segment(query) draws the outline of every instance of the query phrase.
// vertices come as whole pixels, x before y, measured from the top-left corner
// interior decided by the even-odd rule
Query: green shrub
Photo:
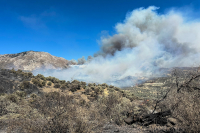
[[[88,83],[88,86],[91,87],[92,85],[92,83]]]
[[[70,83],[76,84],[80,84],[81,83],[77,80],[74,80]]]
[[[35,77],[43,80],[46,80],[46,78],[41,74],[39,74]]]
[[[94,89],[94,93],[95,91],[98,95],[100,92],[100,88],[99,87],[95,87]]]
[[[81,85],[86,86],[86,82],[82,82],[81,80]]]
[[[115,90],[121,92],[121,89],[117,87],[114,87]]]
[[[77,84],[73,83],[72,82],[70,91],[75,92],[75,91],[80,89],[81,88],[80,84]]]
[[[51,80],[49,80],[53,83],[59,83],[59,79],[55,78],[56,77],[51,77]]]
[[[40,82],[38,79],[34,78],[32,80],[33,84],[38,85]]]
[[[110,85],[109,88],[114,88],[114,86],[112,85]]]
[[[38,96],[34,93],[33,93],[29,96],[34,99]]]
[[[104,82],[101,86],[107,87],[109,86],[105,83]]]
[[[22,91],[16,91],[16,93],[15,91],[16,95],[22,98],[26,97],[27,93],[26,95],[26,92]]]
[[[42,84],[42,86],[46,86],[46,81],[43,81]]]
[[[67,88],[65,85],[61,85],[61,89],[64,90],[68,89]]]
[[[13,94],[10,94],[5,97],[12,102],[17,103],[19,101],[19,97],[18,99],[17,95]]]
[[[134,95],[134,93],[130,91],[129,91],[124,91],[123,96],[132,101],[136,99],[138,98]]]
[[[58,99],[60,97],[60,93],[55,91],[54,92],[50,92],[45,95],[46,98],[54,99]]]
[[[65,84],[67,82],[64,80],[60,80],[61,85],[62,84]]]
[[[21,69],[18,69],[17,72],[17,74],[19,74],[23,72]]]
[[[31,72],[27,72],[28,77],[31,78],[33,77],[33,74]]]
[[[107,86],[102,86],[102,89],[105,89],[106,87]]]
[[[16,72],[14,68],[12,68],[11,71],[13,73],[15,73]]]
[[[28,81],[23,81],[19,86],[21,90],[22,88],[22,90],[30,87],[30,82]]]
[[[32,80],[33,84],[37,85],[37,86],[41,87],[45,86],[43,82],[41,81],[40,80],[40,79],[33,78]],[[46,84],[46,83],[45,82],[45,84]]]
[[[51,81],[51,76],[47,77],[46,76],[46,80]]]
[[[97,87],[94,86],[89,87],[93,90]]]
[[[109,93],[110,92],[114,92],[115,91],[114,88],[108,88]]]
[[[50,81],[46,84],[49,86],[53,85],[52,84],[52,82]]]
[[[58,83],[57,83],[55,84],[54,85],[55,88],[60,88],[62,86]]]
[[[96,87],[98,88],[98,91],[101,95],[104,91],[103,88],[100,86]]]
[[[85,94],[87,95],[91,93],[92,91],[92,89],[91,88],[87,86],[85,89]]]
[[[54,77],[48,76],[50,77],[46,77],[46,80],[50,81],[54,83],[57,81],[55,77]]]
[[[6,94],[4,93],[0,93],[0,96],[4,96]]]

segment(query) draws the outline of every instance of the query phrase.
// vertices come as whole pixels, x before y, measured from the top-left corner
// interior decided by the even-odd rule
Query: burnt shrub
[[[199,122],[200,116],[200,88],[199,90],[200,82],[200,74],[198,71],[190,72],[189,73],[184,75],[180,70],[175,69],[173,72],[173,76],[171,79],[171,84],[170,88],[164,97],[163,97],[161,102],[157,102],[158,107],[156,108],[159,108],[163,110],[170,109],[172,113],[172,117],[177,119],[178,121],[176,125],[180,126],[181,128],[185,130],[185,132],[191,133],[195,133],[200,132],[200,120]]]

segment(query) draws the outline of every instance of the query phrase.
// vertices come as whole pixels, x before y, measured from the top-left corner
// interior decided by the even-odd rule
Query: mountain
[[[36,69],[59,69],[68,68],[68,65],[69,61],[61,57],[57,57],[50,54],[46,52],[45,52],[28,51],[24,52],[13,54],[8,54],[0,55],[0,68],[7,69],[13,69],[11,68],[19,69],[27,71],[32,71]]]

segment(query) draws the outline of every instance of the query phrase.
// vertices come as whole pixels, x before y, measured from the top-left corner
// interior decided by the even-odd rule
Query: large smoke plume
[[[116,30],[116,34],[111,36],[105,36],[101,38],[101,49],[98,53],[98,56],[94,58],[84,66],[81,68],[77,67],[73,67],[69,69],[61,71],[56,71],[49,73],[47,71],[42,73],[46,76],[53,76],[57,77],[61,79],[69,80],[74,79],[83,80],[89,82],[107,83],[111,83],[118,86],[128,86],[134,84],[133,80],[123,80],[124,82],[117,83],[113,81],[115,81],[123,79],[129,76],[139,77],[140,76],[144,76],[148,77],[154,75],[159,68],[182,67],[188,67],[195,66],[200,64],[200,21],[189,21],[179,12],[171,11],[165,14],[158,14],[156,11],[158,8],[152,6],[146,9],[142,8],[137,9],[128,14],[124,22],[116,24],[115,28]]]

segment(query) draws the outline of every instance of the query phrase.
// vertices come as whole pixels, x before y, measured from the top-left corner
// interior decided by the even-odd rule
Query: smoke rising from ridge
[[[85,81],[89,82],[108,83],[118,86],[128,86],[134,84],[133,79],[124,79],[129,76],[137,77],[142,76],[148,77],[155,73],[159,68],[182,67],[188,67],[195,66],[200,64],[200,22],[196,21],[192,22],[188,22],[187,18],[183,17],[179,12],[171,11],[166,14],[159,14],[155,11],[159,8],[152,6],[146,9],[142,8],[134,10],[128,15],[123,23],[119,23],[115,26],[116,34],[111,36],[102,37],[100,45],[101,45],[101,49],[98,53],[98,56],[93,59],[84,66],[80,67],[73,67],[66,70],[60,71],[54,71],[50,73],[48,71],[44,72],[35,72],[37,73],[41,73],[47,76],[54,76],[58,78],[67,80],[71,80],[71,78]],[[115,83],[119,80],[123,81],[119,83]]]

